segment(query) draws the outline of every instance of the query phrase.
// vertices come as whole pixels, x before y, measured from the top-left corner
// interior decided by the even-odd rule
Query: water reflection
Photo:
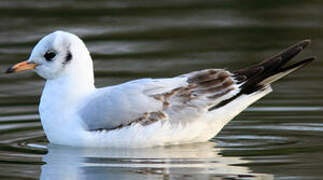
[[[168,77],[204,68],[226,68],[231,70],[253,64],[304,38],[309,38],[313,40],[310,48],[300,56],[317,56],[319,61],[283,79],[274,86],[274,92],[254,105],[234,120],[216,137],[217,145],[208,143],[197,145],[159,148],[140,150],[82,150],[49,146],[49,151],[47,155],[46,139],[42,130],[38,115],[39,96],[44,82],[33,73],[24,73],[8,76],[0,73],[0,179],[38,179],[42,167],[42,179],[159,179],[164,178],[181,179],[186,175],[195,179],[252,175],[258,178],[273,178],[269,175],[255,174],[251,172],[274,173],[276,179],[322,179],[323,145],[322,141],[323,121],[323,90],[322,81],[323,61],[319,58],[323,56],[323,23],[323,1],[289,1],[285,0],[269,1],[249,0],[245,1],[215,0],[148,1],[114,0],[76,1],[57,0],[27,1],[12,0],[0,2],[0,71],[3,72],[13,63],[28,57],[32,47],[42,36],[58,29],[70,31],[81,36],[93,54],[97,87],[107,86],[143,77]],[[47,163],[43,167],[41,159]]]
[[[48,154],[44,156],[42,160],[47,163],[41,167],[41,175],[40,179],[58,179],[62,180],[67,179],[69,180],[74,179],[181,179],[186,177],[204,179],[217,178],[246,179],[273,179],[273,175],[263,174],[258,174],[252,173],[248,167],[237,165],[249,162],[239,157],[225,157],[220,154],[221,150],[215,147],[215,143],[209,142],[204,143],[176,146],[150,148],[146,149],[92,149],[94,148],[83,149],[52,145],[48,145]]]

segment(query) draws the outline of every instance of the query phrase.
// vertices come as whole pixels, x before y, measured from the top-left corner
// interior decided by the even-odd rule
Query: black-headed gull
[[[88,50],[82,40],[77,36],[68,32],[56,31],[42,38],[34,48],[28,59],[9,68],[7,73],[29,70],[34,70],[39,75],[47,80],[42,93],[39,109],[42,125],[49,141],[54,144],[77,146],[108,147],[142,147],[173,144],[201,142],[206,141],[213,137],[233,118],[251,104],[272,91],[270,84],[293,71],[313,62],[314,58],[308,58],[288,66],[284,65],[309,44],[310,40],[301,41],[278,54],[257,65],[231,72],[224,69],[209,69],[192,72],[171,78],[153,79],[148,78],[131,81],[118,85],[95,89],[92,59]]]

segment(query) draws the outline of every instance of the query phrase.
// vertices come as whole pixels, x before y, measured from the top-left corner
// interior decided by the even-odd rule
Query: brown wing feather
[[[208,69],[210,70],[205,70],[193,72],[183,75],[187,77],[187,81],[188,85],[187,86],[174,89],[171,91],[166,93],[153,95],[154,98],[163,102],[164,106],[164,110],[173,106],[172,101],[176,101],[176,106],[183,106],[182,109],[189,105],[194,107],[194,100],[203,98],[204,101],[203,108],[207,106],[211,106],[217,103],[216,99],[223,97],[229,93],[236,88],[235,83],[233,79],[232,74],[222,69]]]

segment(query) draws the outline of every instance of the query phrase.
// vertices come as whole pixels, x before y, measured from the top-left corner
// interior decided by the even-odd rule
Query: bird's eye
[[[47,61],[51,61],[56,55],[56,53],[52,51],[47,51],[49,52],[46,52],[44,56]]]

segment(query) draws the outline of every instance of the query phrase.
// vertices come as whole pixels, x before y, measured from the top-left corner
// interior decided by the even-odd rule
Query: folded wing
[[[149,125],[158,121],[168,121],[172,123],[183,123],[196,120],[204,114],[211,107],[233,96],[239,92],[238,86],[233,78],[233,74],[227,71],[220,69],[208,69],[187,74],[172,78],[164,79],[143,79],[129,82],[116,86],[100,89],[91,95],[80,109],[79,113],[89,130],[112,130],[136,124]]]

